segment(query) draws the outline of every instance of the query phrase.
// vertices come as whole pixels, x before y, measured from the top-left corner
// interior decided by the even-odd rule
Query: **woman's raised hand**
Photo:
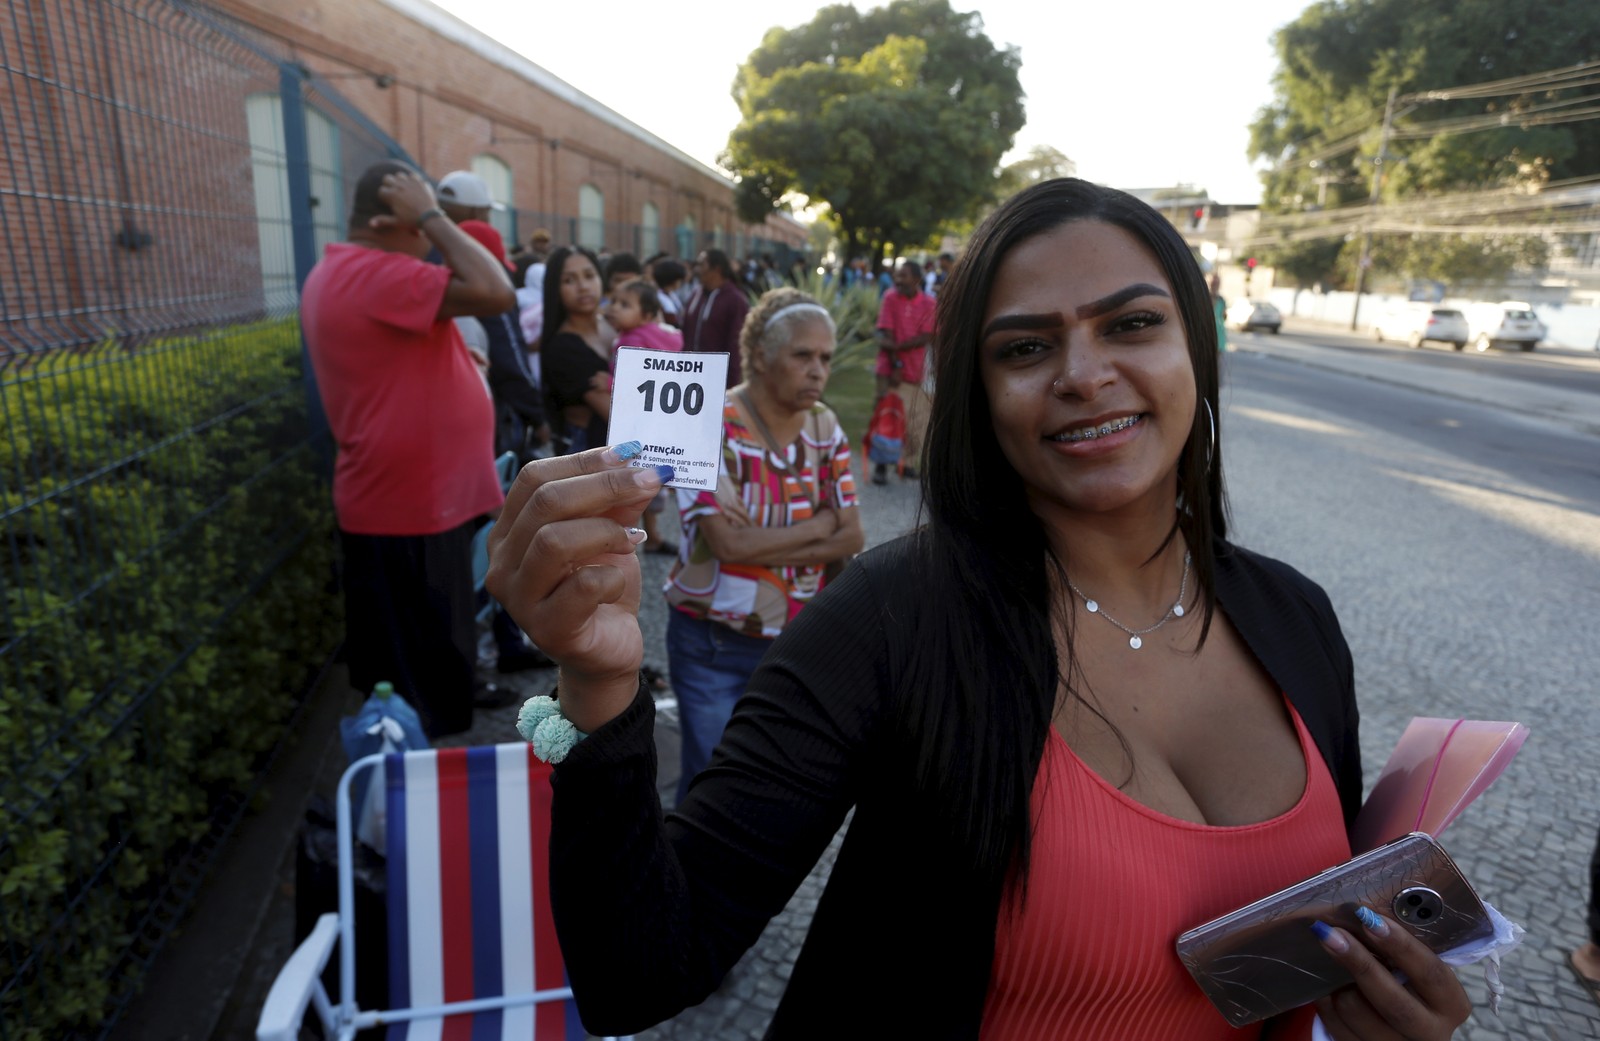
[[[1471,1013],[1471,1003],[1453,970],[1415,936],[1364,906],[1356,912],[1363,924],[1359,937],[1329,926],[1321,942],[1354,977],[1354,983],[1315,1003],[1329,1035],[1337,1041],[1440,1041],[1450,1038]],[[1402,973],[1407,982],[1397,981],[1394,971]]]
[[[644,650],[638,622],[641,576],[634,548],[645,536],[636,526],[640,515],[671,474],[671,467],[628,468],[625,461],[638,451],[632,444],[530,462],[520,471],[488,540],[489,566],[486,587],[541,650],[561,666],[560,693],[563,714],[581,731],[591,732],[623,711],[634,699]]]

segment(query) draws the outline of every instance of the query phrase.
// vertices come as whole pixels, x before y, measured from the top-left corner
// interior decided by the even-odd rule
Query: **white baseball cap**
[[[441,201],[471,208],[487,207],[494,210],[506,210],[505,205],[494,201],[484,180],[466,169],[447,173],[439,182],[436,195]]]

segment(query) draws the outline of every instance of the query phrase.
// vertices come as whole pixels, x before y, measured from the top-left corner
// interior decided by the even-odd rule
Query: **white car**
[[[1273,304],[1263,301],[1238,300],[1228,307],[1225,314],[1225,324],[1229,327],[1242,331],[1248,331],[1254,329],[1265,329],[1274,334],[1279,332],[1282,322],[1281,314]]]
[[[1493,347],[1514,346],[1525,352],[1532,351],[1547,334],[1547,329],[1539,320],[1528,302],[1504,301],[1497,304],[1482,304],[1468,309],[1468,317],[1472,334],[1471,341],[1476,351],[1483,352]]]
[[[1463,313],[1455,309],[1421,306],[1399,306],[1382,315],[1372,326],[1372,337],[1378,342],[1394,340],[1408,343],[1412,348],[1420,348],[1427,340],[1448,343],[1457,351],[1462,351],[1469,339],[1468,321]]]

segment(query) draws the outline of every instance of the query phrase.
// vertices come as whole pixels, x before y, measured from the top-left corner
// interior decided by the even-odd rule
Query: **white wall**
[[[1541,304],[1534,311],[1549,330],[1547,337],[1541,344],[1553,347],[1585,350],[1596,349],[1600,339],[1600,307],[1589,305],[1578,306]],[[1287,316],[1296,316],[1348,326],[1354,306],[1355,294],[1348,292],[1313,293],[1309,290],[1280,287],[1270,291],[1267,298]],[[1406,303],[1405,298],[1395,295],[1367,294],[1362,298],[1360,327],[1363,332],[1370,330],[1370,320],[1394,306]],[[1440,306],[1465,310],[1478,302],[1447,297]]]

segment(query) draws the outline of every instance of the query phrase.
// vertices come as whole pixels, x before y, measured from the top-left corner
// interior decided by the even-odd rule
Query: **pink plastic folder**
[[[1407,726],[1357,818],[1351,837],[1353,853],[1359,854],[1416,830],[1436,837],[1504,771],[1528,737],[1529,729],[1521,723],[1416,717]]]

